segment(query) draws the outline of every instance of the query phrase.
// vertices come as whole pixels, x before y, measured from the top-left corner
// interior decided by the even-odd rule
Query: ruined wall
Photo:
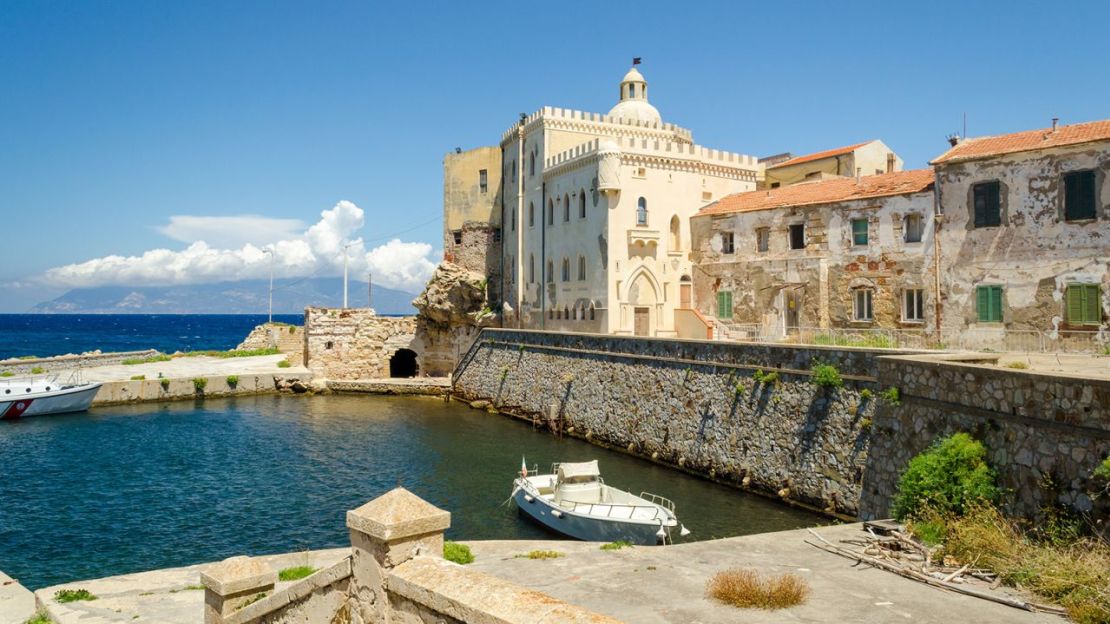
[[[500,317],[492,308],[487,296],[488,281],[481,274],[445,260],[436,269],[424,290],[412,303],[419,310],[415,328],[417,339],[422,347],[422,375],[442,377],[449,375],[460,357],[468,350],[481,327],[498,324]]]
[[[424,348],[416,336],[416,319],[412,317],[381,317],[369,309],[310,308],[305,309],[305,364],[314,374],[329,379],[352,379],[390,377],[390,360],[399,349],[409,349],[416,352],[418,365]]]
[[[910,458],[924,450],[938,438],[964,430],[983,442],[988,451],[988,461],[998,473],[1000,487],[1009,493],[1006,508],[1015,515],[1037,518],[1045,506],[1062,505],[1104,522],[1110,519],[1110,502],[1105,495],[1095,500],[1090,493],[1102,486],[1092,479],[1092,471],[1110,452],[1110,382],[942,360],[944,356],[879,358],[879,385],[900,387],[901,405],[885,404],[875,413],[871,449],[865,473],[861,515],[866,518],[886,517],[897,480]]]
[[[297,364],[303,364],[305,347],[303,327],[279,323],[265,324],[256,326],[235,349],[242,350],[268,349],[275,348],[284,354],[288,355],[291,362]]]
[[[937,170],[944,221],[939,235],[944,269],[942,280],[945,288],[943,325],[946,330],[981,329],[1040,330],[1096,330],[1096,326],[1066,326],[1064,310],[1064,291],[1070,282],[1102,284],[1104,329],[1110,316],[1110,243],[1106,240],[1110,215],[1110,141],[1079,146],[1021,153],[968,162],[938,165]],[[1070,171],[1096,169],[1099,190],[1096,220],[1067,222],[1063,219],[1063,174]],[[1001,189],[1001,226],[974,228],[972,185],[997,180]],[[978,324],[976,309],[976,287],[985,284],[1003,284],[1003,320],[1001,324]]]
[[[717,317],[717,292],[732,291],[734,313],[728,322],[757,326],[762,335],[782,335],[787,327],[923,329],[934,323],[935,275],[933,236],[933,194],[929,192],[794,208],[786,208],[697,217],[691,220],[696,267],[693,274],[695,307],[708,317]],[[853,294],[859,287],[872,290],[873,321],[863,322],[854,319]],[[903,315],[903,300],[906,289],[922,289],[924,321],[910,320]],[[922,220],[922,238],[917,242],[905,241],[906,215],[917,214]],[[852,219],[868,220],[868,245],[853,245]],[[796,223],[805,225],[805,249],[790,249],[789,228]],[[721,233],[733,233],[735,253],[723,254]],[[764,228],[768,230],[769,246],[766,252],[758,251],[757,232]]]
[[[857,511],[875,401],[860,394],[865,387],[875,393],[876,351],[730,343],[486,329],[480,336],[454,380],[456,393],[474,399],[486,399],[507,412],[555,416],[555,424],[571,434],[674,465],[726,482],[850,515]],[[812,384],[810,369],[815,359],[834,363],[844,375],[854,375],[841,390],[827,390]],[[777,383],[757,384],[754,377],[759,370],[779,370]]]
[[[147,350],[110,353],[102,353],[98,351],[84,353],[46,357],[11,358],[0,361],[0,372],[9,372],[15,375],[30,375],[34,369],[38,368],[48,373],[98,366],[117,365],[128,359],[144,359],[159,355],[161,353],[153,348]]]

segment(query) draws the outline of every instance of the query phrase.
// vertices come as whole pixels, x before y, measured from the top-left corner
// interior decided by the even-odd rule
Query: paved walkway
[[[136,375],[145,375],[147,379],[157,379],[160,372],[163,377],[175,379],[184,378],[224,376],[234,374],[238,375],[261,374],[278,374],[292,375],[309,372],[305,367],[297,365],[286,368],[278,368],[278,363],[287,357],[282,354],[247,357],[221,358],[206,356],[178,357],[167,361],[130,365],[110,365],[86,368],[81,370],[82,378],[88,381],[125,381]],[[63,378],[66,372],[61,372]]]
[[[1065,623],[1056,616],[1030,613],[967,596],[946,592],[830,554],[805,543],[811,537],[804,529],[663,547],[636,547],[602,552],[599,544],[568,541],[468,541],[477,559],[471,568],[550,594],[556,598],[635,624],[813,623],[888,622],[1010,624]],[[36,592],[59,624],[100,624],[130,622],[158,622],[166,624],[193,624],[202,618],[203,591],[194,589],[206,564],[59,585]],[[778,611],[738,610],[705,598],[705,582],[717,571],[732,567],[750,567],[766,573],[793,572],[803,577],[812,588],[808,601],[799,607]],[[297,565],[324,567],[347,555],[348,548],[270,556],[263,558],[275,569]],[[85,588],[98,597],[97,601],[57,604],[50,600],[56,590]],[[830,541],[859,536],[861,524],[823,527],[818,531]],[[565,555],[548,561],[517,557],[533,550],[555,550]]]

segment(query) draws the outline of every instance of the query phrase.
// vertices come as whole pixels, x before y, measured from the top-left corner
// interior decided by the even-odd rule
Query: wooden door
[[[650,326],[649,322],[650,316],[650,308],[646,307],[636,307],[634,310],[634,335],[641,336],[650,336]]]
[[[691,301],[691,284],[683,283],[680,286],[680,308],[684,309],[688,309],[692,308]]]
[[[799,289],[790,289],[785,291],[784,295],[785,303],[785,328],[788,333],[796,332],[799,326],[800,298],[799,293]]]

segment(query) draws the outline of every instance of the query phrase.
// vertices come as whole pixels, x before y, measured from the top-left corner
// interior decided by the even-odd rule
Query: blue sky
[[[339,239],[362,237],[358,262],[409,266],[384,281],[411,286],[432,264],[441,245],[442,155],[454,148],[493,144],[520,113],[551,105],[606,113],[632,56],[642,56],[652,98],[666,120],[692,129],[698,144],[760,156],[786,151],[798,154],[880,137],[904,157],[907,168],[921,166],[945,149],[945,135],[959,130],[966,111],[970,136],[1045,127],[1055,115],[1067,123],[1110,117],[1102,4],[1098,3],[768,3],[515,3],[67,2],[6,0],[0,7],[0,200],[5,243],[0,248],[0,311],[19,311],[69,286],[123,279],[141,283],[255,276],[260,263],[251,251],[226,264],[212,249],[296,239],[317,222],[321,226],[278,272],[335,274]],[[192,256],[215,259],[208,272],[162,264],[154,273],[112,272],[110,260],[62,273],[47,270],[115,255],[136,256],[155,249],[184,250],[200,238]],[[364,256],[395,237],[394,246]]]

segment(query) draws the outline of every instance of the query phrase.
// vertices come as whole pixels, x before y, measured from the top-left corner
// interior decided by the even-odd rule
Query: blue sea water
[[[240,343],[253,328],[267,320],[267,315],[178,315],[98,314],[84,315],[0,314],[0,359],[23,356],[47,356],[98,350],[106,352],[138,350],[154,348],[167,353],[192,350],[223,350],[233,348]],[[274,315],[274,321],[303,325],[303,315]]]

